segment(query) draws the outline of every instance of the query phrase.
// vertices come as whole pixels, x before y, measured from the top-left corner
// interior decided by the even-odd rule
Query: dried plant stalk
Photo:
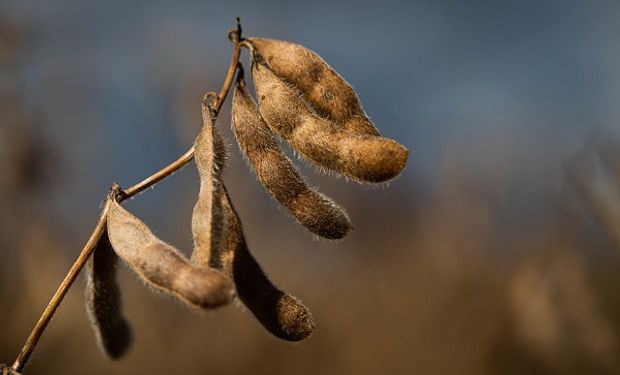
[[[203,125],[202,129],[195,141],[195,160],[200,179],[200,187],[199,196],[192,215],[192,227],[194,239],[194,250],[191,258],[200,264],[206,264],[211,257],[211,251],[218,251],[222,227],[222,215],[219,197],[219,192],[221,184],[221,174],[226,158],[226,152],[223,141],[215,126],[215,118],[213,110],[208,103],[209,98],[205,96],[202,107]],[[216,267],[217,263],[210,266]]]
[[[9,367],[4,364],[0,364],[0,374],[3,375],[21,375],[21,373],[14,370],[10,367]]]
[[[240,67],[233,95],[232,112],[232,128],[240,148],[262,184],[271,195],[290,211],[295,218],[310,231],[320,236],[330,239],[338,239],[344,237],[352,227],[345,211],[330,199],[312,188],[308,187],[305,181],[293,164],[280,149],[273,134],[262,118],[255,103],[248,92],[243,77]]]
[[[112,200],[108,214],[108,230],[110,241],[115,251],[125,263],[148,284],[155,288],[173,296],[191,306],[199,308],[215,308],[230,302],[234,296],[234,288],[228,277],[216,270],[192,264],[172,246],[158,239],[144,223],[123,208],[116,201]]]
[[[337,129],[331,122],[315,113],[295,89],[276,75],[265,63],[260,55],[253,53],[252,74],[262,116],[270,128],[289,143],[302,156],[319,166],[357,180],[376,183],[388,181],[400,174],[406,163],[408,152],[404,147],[391,139],[375,136],[355,134]]]
[[[122,313],[121,302],[121,293],[116,278],[116,269],[118,257],[112,248],[106,230],[98,241],[92,256],[87,266],[86,308],[98,343],[103,352],[113,359],[118,359],[125,354],[132,341],[132,333],[129,325]]]
[[[311,50],[301,45],[280,40],[260,38],[248,38],[244,41],[264,58],[267,64],[277,75],[296,87],[312,106],[320,115],[329,119],[341,129],[358,134],[379,135],[379,132],[363,110],[361,103],[353,87],[317,54]]]
[[[221,193],[221,204],[225,220],[225,228],[222,240],[222,248],[219,261],[225,273],[233,279],[237,290],[237,296],[248,308],[265,328],[275,336],[288,341],[299,341],[305,339],[314,331],[315,327],[310,311],[296,298],[280,290],[272,284],[250,252],[246,244],[240,219],[231,202],[224,186]]]

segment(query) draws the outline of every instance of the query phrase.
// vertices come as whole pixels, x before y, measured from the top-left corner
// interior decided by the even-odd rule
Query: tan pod
[[[197,167],[200,179],[200,187],[198,199],[193,211],[192,220],[192,228],[194,240],[194,250],[191,258],[200,264],[207,264],[212,250],[218,248],[222,229],[222,215],[219,197],[219,192],[221,184],[221,174],[226,158],[226,153],[223,141],[214,125],[214,115],[205,96],[202,107],[203,126],[195,142],[195,155],[194,159]]]
[[[130,346],[132,339],[132,333],[129,325],[122,313],[121,298],[121,293],[116,278],[118,258],[111,245],[106,231],[104,231],[97,244],[87,265],[86,304],[87,312],[98,343],[100,347],[109,358],[116,359],[122,357]]]
[[[272,284],[250,252],[246,244],[241,223],[224,187],[221,193],[221,202],[225,223],[221,246],[220,262],[225,273],[233,279],[237,292],[237,296],[247,307],[264,327],[276,337],[290,341],[299,341],[305,339],[314,331],[315,327],[310,311],[296,298],[280,290]]]
[[[385,182],[399,175],[406,164],[408,153],[407,149],[391,139],[377,136],[356,134],[336,129],[331,122],[315,113],[295,89],[280,78],[264,64],[261,57],[253,54],[252,74],[262,117],[270,128],[289,143],[291,147],[308,160],[320,167],[330,170],[359,181],[376,183]]]
[[[243,77],[240,72],[235,86],[232,107],[232,128],[241,149],[262,185],[278,201],[289,210],[296,220],[312,232],[322,237],[330,239],[339,239],[345,236],[352,227],[345,211],[329,198],[312,188],[308,187],[305,181],[296,168],[281,150],[272,132],[263,120],[259,111],[247,90]]]
[[[379,135],[379,132],[363,110],[361,103],[353,87],[317,54],[309,49],[301,45],[280,40],[260,38],[249,38],[245,41],[263,57],[268,66],[280,77],[297,88],[304,97],[320,115],[327,118],[341,129],[358,134]]]
[[[202,308],[214,308],[230,302],[234,296],[234,288],[228,277],[216,270],[192,264],[175,248],[158,239],[144,223],[127,211],[115,201],[111,199],[108,214],[108,234],[113,248],[120,258],[138,275],[148,284],[155,288],[173,296],[193,307]]]

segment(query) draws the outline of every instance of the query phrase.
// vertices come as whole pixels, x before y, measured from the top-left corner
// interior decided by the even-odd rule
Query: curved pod
[[[281,78],[298,88],[302,95],[320,115],[327,118],[335,124],[338,128],[358,134],[379,135],[379,132],[363,110],[361,103],[353,87],[316,53],[301,45],[280,40],[261,38],[249,38],[245,41],[259,54],[264,57],[266,64]]]
[[[309,337],[315,328],[311,313],[297,298],[278,289],[269,279],[248,249],[244,236],[241,222],[224,187],[220,196],[225,223],[219,262],[224,272],[232,278],[235,284],[238,298],[242,301],[264,327],[275,336],[284,340],[293,341],[299,341]]]
[[[88,262],[87,268],[86,303],[87,312],[99,346],[110,358],[117,359],[123,356],[131,345],[132,337],[131,329],[122,312],[121,294],[116,277],[118,258],[111,245],[106,231],[105,230],[96,245],[92,255]]]
[[[360,181],[376,183],[385,182],[399,175],[405,166],[408,155],[408,150],[393,140],[378,136],[354,134],[350,132],[336,129],[331,122],[315,113],[294,88],[281,79],[263,62],[261,57],[253,54],[252,73],[262,117],[271,129],[287,141],[291,147],[308,160],[321,167]]]
[[[338,239],[343,237],[351,230],[351,225],[345,211],[330,199],[312,188],[308,187],[304,179],[292,163],[280,149],[273,134],[262,118],[259,111],[247,90],[243,77],[239,75],[234,90],[232,108],[232,128],[239,145],[260,182],[271,195],[291,212],[298,222],[317,235],[330,239]]]
[[[158,239],[145,224],[122,207],[116,201],[112,200],[109,207],[107,229],[112,247],[121,259],[138,275],[148,284],[166,293],[174,296],[191,306],[199,308],[214,308],[230,302],[234,296],[234,288],[228,277],[216,270],[195,265],[189,262],[178,250]]]

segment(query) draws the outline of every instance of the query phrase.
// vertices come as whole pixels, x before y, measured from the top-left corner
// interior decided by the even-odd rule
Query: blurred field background
[[[53,319],[24,373],[36,374],[620,374],[620,21],[619,1],[391,1],[343,3],[321,0],[299,4],[278,0],[264,2],[154,1],[4,1],[0,5],[0,361],[10,364],[96,222],[101,203],[112,181],[129,187],[186,151],[200,127],[200,100],[203,92],[219,90],[230,58],[231,46],[225,35],[240,15],[246,36],[263,36],[295,41],[315,50],[355,86],[367,112],[385,135],[396,139],[412,150],[405,174],[385,188],[371,188],[305,171],[312,182],[347,208],[356,229],[341,242],[318,241],[291,220],[262,190],[242,160],[229,129],[228,101],[218,122],[230,145],[232,159],[225,180],[242,219],[251,250],[277,285],[302,299],[312,310],[319,329],[307,341],[293,345],[270,337],[250,314],[232,305],[203,316],[148,291],[125,268],[121,273],[125,310],[134,327],[135,341],[131,352],[120,362],[109,362],[98,350],[83,307],[84,277],[79,278]],[[163,238],[188,252],[191,248],[190,214],[199,189],[196,170],[192,165],[126,204]]]

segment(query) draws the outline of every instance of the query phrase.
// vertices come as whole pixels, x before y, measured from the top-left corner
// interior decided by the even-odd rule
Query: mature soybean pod
[[[304,46],[297,44],[279,40],[260,38],[249,38],[245,41],[257,52],[263,56],[268,66],[280,77],[297,88],[314,109],[322,116],[327,118],[340,128],[358,134],[379,135],[379,132],[363,110],[361,103],[353,87],[317,54]]]
[[[236,286],[237,296],[247,307],[264,327],[275,336],[281,339],[291,341],[299,341],[305,339],[314,331],[315,327],[310,311],[296,298],[280,290],[272,284],[248,249],[244,236],[241,222],[224,187],[223,187],[220,195],[225,223],[225,228],[223,233],[220,260],[224,272],[232,278]]]
[[[232,108],[232,127],[240,148],[247,158],[248,162],[262,184],[271,195],[290,211],[295,218],[310,231],[320,236],[330,239],[338,239],[344,237],[352,227],[346,212],[331,200],[314,189],[307,186],[306,182],[292,163],[280,149],[273,134],[262,118],[247,89],[241,72],[234,88]]]
[[[99,346],[111,359],[118,359],[125,354],[132,341],[132,333],[129,325],[122,313],[121,300],[121,293],[116,278],[116,274],[118,257],[112,248],[106,229],[100,238],[87,265],[86,302],[87,312]]]
[[[109,206],[107,228],[111,244],[114,250],[123,261],[139,276],[149,285],[175,297],[191,306],[199,308],[214,308],[230,302],[234,297],[234,287],[229,278],[217,270],[192,264],[172,246],[158,239],[144,223],[127,211],[115,201],[111,200]]]
[[[356,134],[335,128],[331,122],[315,113],[295,89],[280,78],[265,64],[261,56],[253,52],[252,74],[258,98],[261,115],[269,127],[288,142],[290,146],[305,158],[318,166],[360,181],[376,183],[387,181],[399,175],[405,166],[408,154],[407,149],[390,139],[377,136]]]
[[[195,161],[200,179],[200,187],[198,199],[193,211],[192,220],[192,228],[194,239],[194,250],[191,258],[204,265],[211,258],[210,253],[218,250],[222,227],[222,216],[218,190],[221,184],[221,174],[226,158],[226,152],[223,141],[214,124],[214,114],[205,97],[202,104],[203,127],[195,142]],[[210,266],[217,267],[216,263]]]

